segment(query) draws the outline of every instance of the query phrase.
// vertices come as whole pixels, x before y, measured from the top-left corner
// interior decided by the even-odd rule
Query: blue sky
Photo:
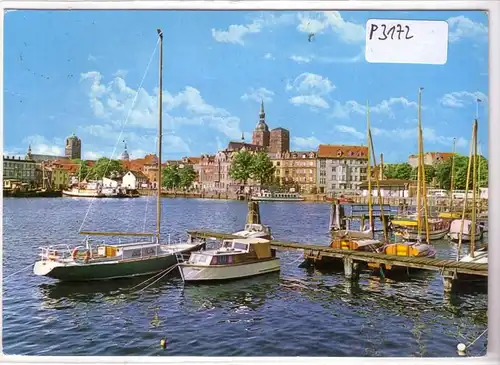
[[[350,11],[335,12],[103,11],[31,11],[6,12],[4,26],[4,152],[11,154],[25,153],[29,142],[36,153],[63,154],[65,138],[75,132],[81,139],[84,158],[110,157],[116,145],[115,158],[123,149],[122,139],[126,140],[132,156],[136,158],[155,151],[158,84],[158,51],[154,55],[141,89],[137,91],[157,43],[156,27],[164,30],[164,156],[169,159],[215,152],[225,147],[230,140],[239,140],[243,131],[247,141],[258,120],[260,98],[264,99],[268,126],[272,128],[281,126],[290,130],[292,148],[296,150],[316,149],[319,143],[365,144],[365,105],[369,100],[376,153],[383,152],[387,162],[406,161],[409,154],[416,152],[417,89],[424,86],[422,120],[424,131],[424,148],[428,151],[451,151],[453,138],[457,138],[457,151],[467,155],[477,97],[481,98],[479,138],[483,154],[487,156],[487,104],[488,84],[487,15],[483,12],[382,12]],[[448,20],[450,29],[448,59],[446,65],[370,64],[364,58],[364,25],[371,18],[427,19]],[[308,34],[313,32],[316,36],[308,43]]]

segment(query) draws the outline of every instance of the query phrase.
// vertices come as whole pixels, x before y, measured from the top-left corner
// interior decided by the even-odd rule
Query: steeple
[[[243,143],[245,140],[244,136],[244,132],[242,132],[242,134],[241,139]]]
[[[121,154],[120,156],[120,160],[123,160],[128,161],[129,159],[129,155],[127,149],[127,145],[125,140],[123,140],[124,146],[124,150]]]
[[[31,144],[29,144],[28,150],[26,156],[25,155],[25,160],[31,160],[32,156],[32,151]]]
[[[261,101],[261,106],[259,116],[260,122],[266,123],[265,122],[265,118],[264,103],[262,98]]]

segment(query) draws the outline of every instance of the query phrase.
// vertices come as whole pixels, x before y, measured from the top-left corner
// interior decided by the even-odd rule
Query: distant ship
[[[272,192],[264,190],[252,196],[251,195],[251,200],[258,201],[302,201],[305,199],[296,192]]]

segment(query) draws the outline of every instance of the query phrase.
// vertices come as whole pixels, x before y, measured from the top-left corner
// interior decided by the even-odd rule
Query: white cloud
[[[97,61],[99,57],[97,56],[95,56],[91,54],[89,54],[88,57],[88,61],[92,62],[96,62]]]
[[[300,96],[291,97],[289,100],[290,103],[296,105],[308,105],[312,107],[317,107],[325,109],[329,109],[329,105],[321,96],[315,95],[298,95]]]
[[[358,131],[353,127],[348,126],[344,125],[337,125],[334,127],[336,131],[343,133],[349,134],[355,137],[356,138],[361,139],[365,138],[365,134],[362,133]]]
[[[266,27],[276,26],[278,25],[287,24],[294,20],[294,16],[291,14],[283,14],[277,15],[267,12],[262,12],[260,16],[248,24],[234,24],[229,26],[227,30],[223,30],[212,28],[211,30],[212,36],[217,42],[244,45],[244,39],[247,35],[259,33]]]
[[[27,137],[22,140],[22,144],[26,146],[25,150],[27,153],[28,145],[31,145],[32,153],[35,154],[44,154],[49,155],[64,156],[64,141],[58,138],[54,138],[50,140],[43,136],[36,134],[38,135],[32,135]]]
[[[227,30],[219,30],[211,28],[212,36],[217,42],[226,43],[232,43],[237,44],[244,45],[244,37],[248,34],[257,33],[261,32],[262,26],[260,22],[255,19],[252,23],[245,25],[230,25]]]
[[[125,78],[127,76],[128,72],[127,70],[120,69],[118,70],[114,73],[113,72],[113,77],[118,77]]]
[[[391,130],[375,128],[371,128],[373,136],[384,136],[396,141],[399,140],[413,140],[416,142],[418,138],[417,129],[416,127],[407,129],[399,128],[391,129]],[[422,130],[422,135],[424,143],[424,150],[426,150],[426,145],[440,145],[452,148],[454,137],[443,136],[438,134],[435,129],[423,127]],[[464,138],[459,136],[456,140],[456,148],[466,148],[468,141]]]
[[[264,55],[264,59],[273,60],[275,60],[275,58],[271,53],[267,53]]]
[[[323,12],[306,12],[298,14],[299,24],[297,28],[300,32],[317,34],[324,33],[328,31],[332,31],[337,34],[340,39],[341,40],[346,43],[362,43],[365,39],[365,33],[363,25],[347,21],[342,17],[338,11],[325,11]]]
[[[99,152],[89,151],[85,151],[83,155],[83,159],[88,160],[96,160],[104,156],[103,155],[103,154]]]
[[[314,136],[310,136],[312,137],[292,137],[291,140],[293,147],[293,149],[309,149],[313,150],[317,149],[320,144],[322,144],[323,143]]]
[[[121,126],[127,119],[127,125],[142,128],[157,128],[157,99],[158,89],[151,93],[143,89],[135,90],[127,86],[125,80],[120,77],[116,77],[110,82],[106,84],[102,83],[103,77],[99,72],[91,71],[81,75],[81,80],[87,90],[90,106],[95,116],[108,121],[115,126]],[[239,118],[233,116],[225,109],[213,106],[207,103],[197,89],[187,85],[183,90],[174,95],[164,90],[163,95],[163,100],[165,104],[164,124],[167,129],[175,129],[180,125],[205,125],[221,132],[232,138],[238,138],[241,134]],[[186,116],[172,116],[170,112],[181,112]],[[135,98],[135,106],[133,104]]]
[[[290,84],[289,82],[287,85],[287,90],[295,90],[299,92],[305,92],[317,94],[321,95],[328,94],[336,88],[328,78],[316,74],[310,73],[302,73]]]
[[[370,107],[370,112],[373,113],[383,114],[388,116],[392,119],[395,119],[394,107],[399,106],[405,108],[417,108],[417,103],[409,100],[403,97],[394,97],[381,101],[380,103]],[[349,100],[343,104],[335,100],[333,110],[331,117],[338,119],[349,119],[352,114],[366,114],[366,106],[361,104],[354,100]]]
[[[312,61],[312,59],[311,57],[303,56],[292,55],[292,56],[288,57],[292,60],[300,64],[304,63],[308,63]]]
[[[78,132],[85,136],[94,137],[102,140],[104,147],[99,144],[99,148],[88,148],[92,153],[111,156],[112,147],[117,146],[112,156],[117,157],[121,152],[122,147],[120,143],[124,138],[131,150],[155,152],[156,148],[156,131],[158,120],[158,89],[149,92],[144,89],[135,90],[127,85],[124,79],[118,76],[106,84],[100,72],[93,71],[81,74],[81,82],[88,95],[90,108],[95,116],[104,122],[80,127]],[[190,153],[189,144],[179,135],[172,134],[181,126],[186,125],[194,125],[213,129],[235,140],[241,136],[240,119],[231,115],[227,110],[211,105],[204,99],[199,90],[191,86],[187,86],[175,95],[163,90],[164,112],[163,116],[164,134],[163,145],[166,153]]]
[[[274,92],[263,87],[256,89],[252,88],[246,93],[241,96],[240,99],[245,101],[250,100],[256,101],[257,102],[261,102],[262,100],[265,102],[270,102],[273,100]]]
[[[477,99],[481,99],[483,103],[487,102],[488,98],[484,93],[478,91],[474,92],[461,91],[459,92],[454,92],[445,94],[440,100],[441,104],[444,106],[456,108],[463,107],[470,104],[475,103]]]
[[[308,105],[314,108],[321,108],[325,109],[329,108],[329,103],[322,97],[332,92],[336,88],[328,78],[312,73],[301,73],[291,84],[288,80],[286,87],[286,91],[294,91],[300,94],[289,99],[289,102],[295,105]]]
[[[482,23],[475,22],[468,18],[461,15],[462,16],[453,17],[448,19],[449,29],[449,41],[453,43],[461,40],[467,38],[478,40],[487,40],[488,34],[488,26]]]

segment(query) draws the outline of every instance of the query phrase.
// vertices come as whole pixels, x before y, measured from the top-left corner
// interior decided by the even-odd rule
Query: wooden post
[[[351,257],[349,256],[347,256],[343,258],[344,268],[344,273],[346,278],[348,279],[352,279],[353,277],[353,261]]]
[[[455,282],[456,280],[456,274],[453,272],[443,272],[442,276],[443,278],[443,285],[444,293],[447,294],[451,293],[453,291]]]

